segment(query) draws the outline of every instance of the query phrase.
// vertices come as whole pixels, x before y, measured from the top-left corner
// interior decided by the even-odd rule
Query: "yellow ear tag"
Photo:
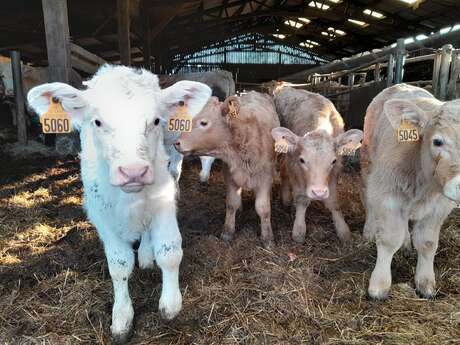
[[[182,101],[177,108],[174,114],[169,118],[168,123],[168,131],[192,132],[192,117],[189,115],[187,107]]]
[[[410,123],[406,121],[402,121],[401,125],[400,126],[397,130],[397,136],[398,142],[402,143],[407,142],[415,142],[419,140],[419,134],[417,128]]]
[[[228,105],[229,110],[229,114],[230,118],[235,119],[238,117],[238,112],[236,107],[232,101],[230,101]]]
[[[287,153],[288,151],[288,142],[283,137],[275,142],[274,147],[275,152],[280,153]]]
[[[68,113],[66,113],[61,104],[61,102],[53,97],[50,97],[50,104],[47,112],[40,117],[40,121],[42,128],[43,133],[47,134],[58,133],[70,133],[72,130],[71,119]]]

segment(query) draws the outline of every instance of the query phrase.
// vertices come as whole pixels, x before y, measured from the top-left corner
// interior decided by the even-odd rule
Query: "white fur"
[[[163,274],[163,287],[159,304],[161,313],[169,320],[181,310],[182,299],[178,284],[179,266],[182,257],[181,238],[176,218],[176,184],[168,170],[168,157],[163,144],[163,128],[153,123],[159,117],[164,121],[180,100],[186,101],[192,116],[199,112],[211,94],[209,87],[195,82],[184,82],[160,91],[157,77],[149,72],[121,66],[103,66],[93,78],[86,83],[88,89],[81,91],[61,83],[45,84],[32,89],[28,95],[29,104],[41,115],[48,108],[50,95],[58,97],[80,131],[82,145],[81,160],[81,176],[84,187],[84,207],[90,220],[96,228],[104,247],[114,290],[114,300],[111,331],[114,337],[125,340],[132,325],[134,312],[128,289],[128,280],[135,263],[132,242],[141,239],[138,255],[140,268],[151,268],[155,259]],[[145,185],[139,193],[126,193],[113,183],[118,167],[132,162],[143,162],[149,166],[153,174],[153,184]],[[95,126],[95,118],[103,123],[101,127]]]

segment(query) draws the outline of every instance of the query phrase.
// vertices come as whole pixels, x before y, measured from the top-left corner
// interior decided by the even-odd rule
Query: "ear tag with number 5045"
[[[406,121],[403,121],[400,126],[397,130],[397,134],[398,142],[402,143],[407,142],[415,142],[419,140],[419,135],[418,131],[416,127],[410,123]]]
[[[189,115],[187,107],[182,101],[177,108],[175,112],[168,121],[168,131],[192,132],[192,117]]]
[[[72,130],[71,119],[68,113],[66,113],[62,106],[60,101],[54,97],[50,97],[50,104],[48,110],[40,117],[40,121],[42,128],[43,133],[47,134],[62,133],[70,133]]]
[[[287,153],[288,151],[288,143],[286,139],[282,138],[278,140],[277,140],[274,145],[275,152],[280,153]]]

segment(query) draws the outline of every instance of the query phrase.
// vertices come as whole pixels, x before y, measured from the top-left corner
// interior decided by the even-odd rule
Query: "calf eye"
[[[102,122],[100,120],[96,119],[95,118],[94,123],[97,127],[101,127],[102,126]]]
[[[444,143],[443,142],[441,139],[433,139],[433,145],[438,147],[443,146]]]
[[[301,164],[305,164],[305,160],[302,158],[299,159],[299,160]]]
[[[334,165],[336,163],[337,159],[334,159],[331,164],[332,165]]]
[[[207,124],[207,121],[202,120],[201,122],[200,120],[200,125],[204,127],[207,126],[208,122]]]
[[[154,121],[154,125],[157,126],[159,125],[160,121],[159,117],[158,119],[157,117]]]

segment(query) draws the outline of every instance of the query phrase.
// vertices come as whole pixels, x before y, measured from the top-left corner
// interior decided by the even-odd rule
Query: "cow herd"
[[[126,342],[132,329],[134,311],[128,289],[128,280],[135,263],[133,242],[141,241],[137,252],[140,268],[150,268],[156,262],[161,269],[163,284],[159,304],[160,313],[164,319],[173,319],[182,308],[182,298],[179,286],[179,268],[182,258],[181,237],[176,216],[177,180],[181,172],[171,168],[174,155],[196,155],[223,160],[227,191],[225,220],[221,238],[229,242],[235,235],[235,215],[241,204],[242,189],[253,190],[255,197],[255,208],[260,220],[262,245],[269,249],[275,245],[271,222],[271,193],[278,157],[280,155],[281,197],[284,205],[294,204],[296,211],[292,232],[293,241],[304,243],[306,236],[305,212],[311,200],[321,200],[331,212],[337,234],[342,242],[349,242],[351,234],[338,205],[336,187],[343,152],[361,147],[362,194],[366,212],[366,221],[363,232],[365,238],[377,242],[377,260],[370,279],[368,292],[371,298],[386,299],[391,286],[391,263],[393,255],[402,246],[410,246],[412,242],[418,254],[414,285],[422,297],[433,297],[436,291],[433,263],[438,243],[439,232],[444,220],[460,200],[460,101],[439,102],[427,91],[404,84],[393,86],[380,93],[370,104],[365,119],[364,133],[359,129],[344,130],[344,121],[332,103],[322,95],[286,87],[270,95],[253,91],[236,97],[233,90],[218,94],[199,81],[181,80],[161,89],[158,77],[147,71],[120,66],[105,65],[85,84],[87,89],[79,90],[64,83],[48,83],[33,88],[28,94],[29,105],[40,115],[46,112],[52,98],[59,100],[81,136],[81,176],[84,188],[84,207],[103,244],[114,291],[111,332],[116,342]],[[193,119],[190,132],[168,133],[164,124],[183,105]],[[414,141],[400,141],[397,136],[403,123],[416,134]],[[278,145],[283,153],[277,154],[273,148]]]

